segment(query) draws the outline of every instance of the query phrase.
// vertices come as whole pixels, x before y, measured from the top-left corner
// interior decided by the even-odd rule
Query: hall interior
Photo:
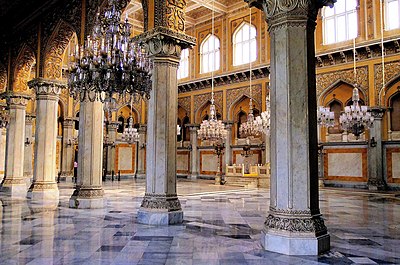
[[[365,0],[312,1],[302,8],[300,1],[292,1],[293,10],[277,6],[272,10],[268,3],[277,1],[207,0],[168,1],[164,0],[125,0],[21,1],[5,1],[0,15],[10,22],[1,26],[0,67],[1,113],[0,162],[2,215],[0,264],[268,264],[328,263],[400,264],[400,256],[396,251],[399,245],[400,133],[400,0]],[[86,53],[102,49],[101,40],[95,48],[94,30],[110,5],[115,5],[120,23],[130,22],[129,41],[139,45],[134,53],[147,77],[136,85],[141,86],[140,96],[122,97],[117,93],[103,102],[84,98],[85,81],[71,78],[76,69],[88,70],[81,64]],[[208,121],[217,122],[218,136],[202,128],[215,126]],[[366,108],[346,116],[356,103]],[[130,45],[112,48],[123,54]],[[116,90],[105,78],[100,84]]]

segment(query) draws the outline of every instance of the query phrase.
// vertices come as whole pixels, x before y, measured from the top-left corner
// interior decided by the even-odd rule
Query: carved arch
[[[249,98],[250,100],[250,97],[246,91],[245,93],[244,93],[233,101],[228,108],[228,120],[233,120],[235,116],[235,113],[233,113],[234,108],[241,102],[246,99]],[[256,100],[253,96],[252,98],[253,104],[257,110],[261,110],[261,106],[258,100]]]
[[[13,81],[12,90],[16,92],[24,92],[33,93],[28,90],[29,88],[27,83],[30,81],[31,71],[36,62],[36,57],[34,52],[28,45],[24,44],[21,49],[17,57],[15,67],[13,73]]]
[[[135,106],[132,106],[132,115],[134,116],[134,120],[138,122],[136,123],[140,123],[141,119],[141,117],[140,113]],[[115,116],[119,117],[119,114],[123,108],[128,107],[130,110],[131,108],[130,104],[125,104],[121,106],[117,109],[117,115]]]
[[[60,20],[57,25],[48,42],[46,47],[44,55],[43,71],[42,71],[44,78],[60,80],[62,77],[62,69],[63,57],[67,47],[75,32],[72,26],[62,20]]]
[[[400,72],[397,74],[387,82],[386,83],[384,86],[385,87],[380,88],[379,94],[379,101],[380,105],[384,105],[389,106],[390,100],[390,99],[393,95],[397,93],[396,91],[391,91],[393,86],[397,84],[396,83],[400,82]]]
[[[318,105],[324,105],[323,103],[328,95],[334,90],[338,87],[344,84],[345,84],[354,88],[354,84],[351,82],[347,80],[343,79],[338,79],[325,88],[319,96],[318,99]],[[359,85],[358,88],[358,89],[361,94],[360,96],[364,98],[367,102],[368,96],[366,92],[365,93],[366,90]]]

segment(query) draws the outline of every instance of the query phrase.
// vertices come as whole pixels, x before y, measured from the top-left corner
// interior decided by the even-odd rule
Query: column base
[[[261,244],[263,245],[264,249],[270,251],[287,255],[318,255],[324,252],[329,251],[330,247],[330,238],[329,233],[318,237],[303,237],[294,235],[288,236],[274,234],[262,231],[262,235]]]
[[[29,189],[26,197],[32,201],[33,202],[41,204],[58,205],[59,201],[59,191],[56,183],[51,183],[33,182]]]
[[[0,188],[0,191],[7,196],[9,196],[13,199],[25,199],[27,194],[27,188],[26,184],[25,179],[4,179],[2,184]]]
[[[63,182],[73,183],[73,172],[61,172],[60,177],[60,181]]]
[[[387,190],[387,185],[382,181],[375,181],[371,182],[368,182],[368,190],[375,191],[382,191]]]
[[[168,225],[179,224],[183,222],[183,212],[178,198],[176,194],[148,194],[146,193],[143,200],[140,208],[137,215],[137,222],[142,224],[155,225]]]
[[[84,188],[79,188],[74,191],[74,192],[69,201],[69,207],[71,208],[84,209],[95,209],[104,208],[106,205],[106,201],[104,197],[103,198],[104,192],[105,191],[101,188],[92,189]]]
[[[198,177],[198,173],[191,173],[190,176],[189,174],[187,178],[192,180],[196,180]]]
[[[139,172],[135,175],[137,179],[145,179],[146,177],[146,173],[144,172]]]

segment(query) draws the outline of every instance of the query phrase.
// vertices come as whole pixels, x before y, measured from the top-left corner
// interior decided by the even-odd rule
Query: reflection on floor
[[[144,183],[125,180],[120,182],[105,183],[105,192],[108,199],[107,208],[99,210],[80,210],[68,208],[68,200],[73,191],[71,184],[60,184],[60,204],[57,210],[40,212],[29,206],[26,201],[12,202],[2,196],[0,248],[0,264],[169,264],[173,265],[186,264],[312,264],[400,264],[400,198],[392,194],[324,190],[320,192],[321,209],[330,233],[332,249],[329,253],[319,256],[291,257],[262,250],[260,243],[260,234],[267,211],[269,200],[269,191],[261,189],[239,190],[235,187],[223,186],[214,186],[211,181],[186,181],[181,179],[178,183],[178,191],[184,211],[184,224],[167,227],[152,227],[135,223],[136,213],[144,193]]]

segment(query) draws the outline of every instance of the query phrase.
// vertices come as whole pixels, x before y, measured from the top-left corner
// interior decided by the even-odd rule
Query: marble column
[[[107,170],[106,175],[111,175],[113,170],[115,174],[117,174],[115,166],[116,155],[115,146],[117,135],[117,131],[119,124],[119,122],[111,122],[107,125],[108,133],[108,138],[109,144],[107,147],[107,154],[108,152],[107,159]]]
[[[79,126],[78,160],[77,177],[77,184],[74,192],[70,199],[69,206],[72,208],[81,208],[85,209],[96,208],[103,208],[105,202],[103,197],[104,193],[102,186],[102,173],[103,151],[103,121],[104,119],[103,104],[98,101],[91,102],[85,101],[80,103]]]
[[[138,146],[137,145],[138,150],[137,154],[138,156],[137,161],[137,165],[136,178],[142,179],[146,177],[145,163],[146,149],[146,135],[147,125],[143,124],[141,124],[138,130],[139,135],[139,139]]]
[[[25,117],[26,107],[29,97],[21,94],[7,92],[2,94],[2,97],[6,99],[9,109],[9,123],[7,128],[5,162],[5,173],[3,181],[1,184],[1,191],[12,197],[10,198],[19,198],[17,199],[25,198],[27,189],[25,180],[23,176],[24,151],[25,131]]]
[[[197,132],[201,125],[197,124],[188,124],[185,126],[189,127],[190,133],[191,148],[190,161],[190,174],[188,178],[193,179],[191,180],[197,179],[197,178],[199,174],[199,161],[198,144],[197,146],[198,140],[198,134]]]
[[[232,144],[232,131],[233,121],[225,121],[225,128],[227,131],[227,137],[225,141],[225,154],[224,152],[225,158],[225,165],[221,165],[225,172],[226,165],[232,165],[233,158],[232,157],[233,155],[231,146]]]
[[[34,115],[26,115],[25,120],[25,136],[24,157],[24,165],[23,170],[24,174],[23,174],[26,181],[28,188],[30,185],[32,180],[33,174],[33,144],[34,140],[33,133],[33,121],[35,117]]]
[[[271,165],[270,206],[262,234],[262,244],[266,250],[289,255],[317,255],[330,249],[330,238],[319,208],[318,181],[317,146],[315,54],[314,40],[315,22],[319,8],[324,4],[329,4],[329,0],[304,1],[300,0],[286,1],[283,5],[280,0],[249,0],[250,4],[256,6],[264,11],[269,28],[270,38],[271,61]]]
[[[148,108],[147,140],[146,151],[146,192],[140,208],[137,215],[137,222],[145,224],[158,225],[164,225],[180,223],[183,221],[183,212],[176,191],[176,140],[177,98],[178,94],[177,83],[177,70],[180,58],[181,50],[189,47],[195,43],[194,39],[182,33],[162,27],[157,27],[150,31],[143,34],[142,37],[148,46],[148,51],[153,62],[152,88],[149,101]]]
[[[72,182],[73,175],[74,157],[74,126],[75,122],[74,118],[70,117],[64,119],[63,124],[62,150],[61,165],[61,180],[69,182]]]
[[[369,133],[368,158],[368,188],[371,190],[384,190],[386,187],[386,183],[384,179],[383,166],[383,158],[382,135],[382,120],[386,109],[379,107],[373,107],[371,110],[372,115],[374,118],[374,123],[372,128],[370,128]]]
[[[55,177],[57,176],[56,167],[56,157],[58,105],[59,95],[62,89],[66,88],[66,84],[59,81],[38,78],[28,82],[29,87],[35,90],[36,96],[36,115],[35,138],[35,144],[33,181],[28,191],[27,197],[32,201],[50,205],[57,205],[59,200],[59,191]]]

